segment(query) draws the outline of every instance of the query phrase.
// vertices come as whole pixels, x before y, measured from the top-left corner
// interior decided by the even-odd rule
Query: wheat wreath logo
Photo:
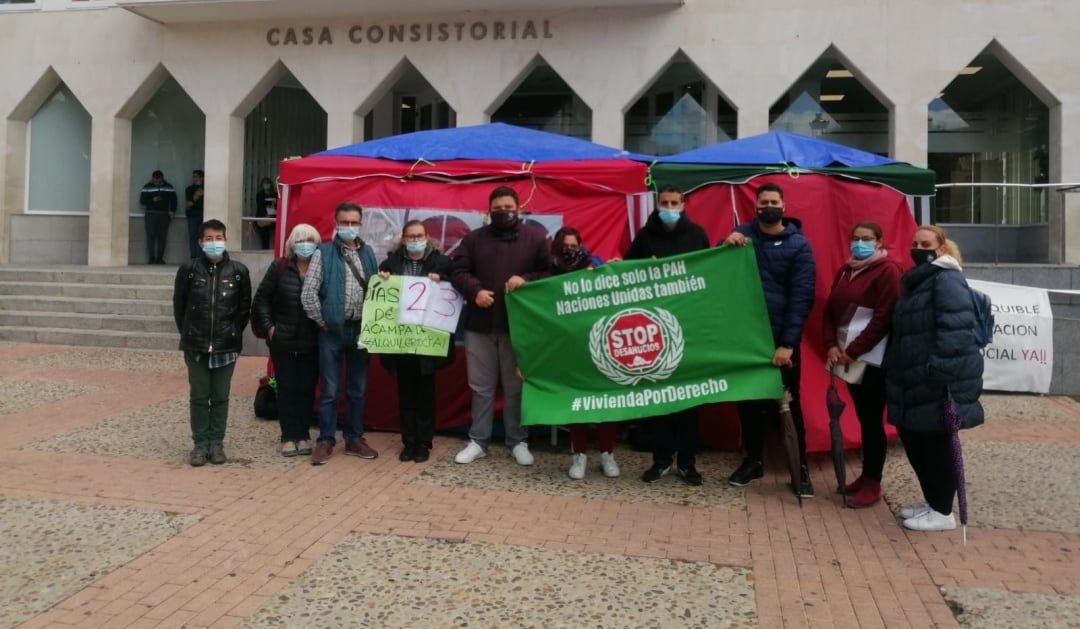
[[[632,386],[644,379],[655,382],[669,378],[677,368],[683,356],[684,346],[683,333],[676,317],[668,311],[660,308],[648,309],[634,307],[622,310],[608,317],[602,317],[593,324],[589,337],[589,349],[591,358],[598,371],[615,383]]]

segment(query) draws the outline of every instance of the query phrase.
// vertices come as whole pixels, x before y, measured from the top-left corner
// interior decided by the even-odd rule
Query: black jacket
[[[642,230],[637,234],[624,256],[625,259],[647,259],[652,257],[661,258],[710,248],[709,240],[704,229],[691,221],[683,211],[673,230],[669,231],[660,219],[657,211],[653,211]]]
[[[275,328],[274,337],[266,340],[271,352],[308,353],[316,352],[318,327],[304,312],[301,301],[301,294],[303,283],[295,258],[280,258],[274,260],[267,270],[256,292],[252,306],[251,319],[252,330],[259,338],[264,338],[271,327]]]
[[[251,304],[251,284],[247,268],[241,263],[231,260],[227,252],[219,263],[211,264],[204,254],[190,260],[178,269],[174,286],[173,306],[175,323],[181,335],[179,349],[207,353],[239,352],[242,348],[242,334],[248,322]]]
[[[976,316],[967,282],[958,268],[944,268],[935,263],[919,265],[906,272],[902,278],[903,291],[893,310],[893,322],[884,364],[889,423],[903,429],[918,432],[944,432],[946,428],[942,416],[947,389],[957,404],[963,428],[970,428],[983,423],[984,415],[980,402],[984,361],[974,335]]]
[[[144,206],[146,213],[162,213],[171,212],[175,213],[178,204],[176,191],[174,187],[165,180],[160,186],[150,181],[143,186],[140,192],[140,204]]]
[[[454,360],[456,351],[454,336],[451,334],[447,356],[443,357],[425,356],[415,356],[396,354],[380,354],[380,361],[383,367],[394,375],[400,362],[405,360],[418,361],[421,375],[428,375],[451,364]],[[425,277],[432,273],[438,274],[441,281],[448,281],[450,276],[451,260],[429,244],[422,260],[422,266],[420,275]],[[387,272],[393,275],[403,275],[405,270],[405,248],[402,246],[389,253],[387,257],[378,267],[380,272]]]

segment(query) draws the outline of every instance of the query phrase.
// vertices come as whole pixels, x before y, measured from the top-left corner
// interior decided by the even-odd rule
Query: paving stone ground
[[[397,462],[398,435],[372,432],[367,439],[384,455],[371,462],[337,455],[322,468],[276,455],[277,426],[252,417],[251,400],[265,359],[242,358],[235,372],[227,449],[233,461],[224,466],[189,467],[185,375],[179,353],[64,347],[4,343],[0,356],[0,519],[0,627],[79,627],[567,627],[1080,627],[1080,501],[1076,482],[1080,465],[1080,402],[1067,398],[987,394],[987,425],[963,434],[970,486],[970,525],[966,547],[957,533],[912,533],[899,526],[893,512],[919,496],[901,447],[891,446],[886,471],[886,501],[867,510],[848,510],[827,489],[835,485],[827,456],[813,456],[811,470],[819,495],[799,506],[787,488],[782,465],[772,465],[762,482],[737,490],[723,482],[739,459],[735,453],[705,452],[698,461],[706,485],[692,489],[671,476],[652,486],[637,480],[649,457],[618,446],[622,478],[603,478],[592,460],[588,478],[578,483],[566,478],[567,448],[536,445],[536,465],[519,468],[501,447],[471,466],[451,462],[462,440],[440,435],[428,464]],[[859,471],[858,452],[848,452],[849,476]]]

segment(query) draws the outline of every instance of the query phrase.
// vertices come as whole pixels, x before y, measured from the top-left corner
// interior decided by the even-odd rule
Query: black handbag
[[[274,420],[278,419],[278,406],[276,392],[276,381],[266,376],[260,377],[260,383],[254,397],[254,413],[256,417],[269,420]]]

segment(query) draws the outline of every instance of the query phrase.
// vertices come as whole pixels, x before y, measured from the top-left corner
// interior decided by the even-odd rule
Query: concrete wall
[[[1049,263],[1049,226],[1045,224],[1025,225],[993,225],[941,224],[951,239],[958,243],[966,263],[996,263],[1045,264]]]
[[[551,65],[593,112],[593,141],[620,147],[623,142],[623,113],[681,49],[737,110],[740,137],[767,131],[769,106],[831,45],[860,80],[891,109],[890,155],[923,166],[927,159],[927,104],[979,53],[989,47],[1051,109],[1051,181],[1080,182],[1080,76],[1073,57],[1059,42],[1071,41],[1080,18],[1080,2],[990,0],[822,1],[811,3],[764,0],[750,4],[726,0],[689,0],[679,8],[548,10],[538,1],[530,11],[358,15],[335,18],[262,19],[253,1],[248,22],[158,24],[116,7],[82,11],[82,3],[42,0],[41,10],[0,11],[0,106],[6,120],[0,131],[0,264],[12,258],[7,217],[25,212],[27,121],[62,80],[92,115],[89,264],[126,265],[129,259],[130,121],[150,99],[166,74],[175,78],[205,115],[206,216],[224,219],[231,233],[239,233],[242,210],[243,118],[284,74],[292,73],[328,114],[327,145],[337,146],[360,140],[358,116],[378,102],[390,86],[387,81],[407,59],[448,102],[461,126],[485,122],[539,58]],[[467,31],[461,41],[349,42],[349,25],[527,20],[545,23],[551,38],[472,40]],[[1080,194],[1052,196],[1048,260],[1080,260]],[[271,46],[269,28],[329,27],[333,43]]]
[[[30,215],[21,214],[10,217],[10,261],[15,264],[67,264],[86,265],[88,258],[88,240],[89,218],[85,216]]]

